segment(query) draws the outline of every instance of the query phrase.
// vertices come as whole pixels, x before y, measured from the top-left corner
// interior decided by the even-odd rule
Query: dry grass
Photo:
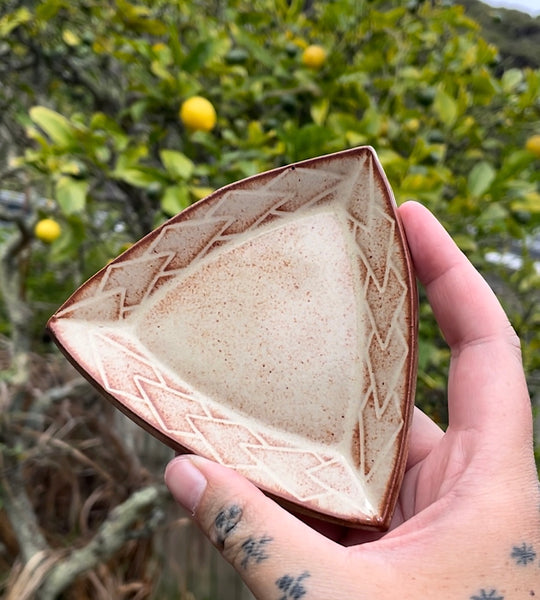
[[[15,530],[4,510],[0,511],[0,569],[8,598],[20,600],[31,598],[47,571],[71,549],[83,546],[91,539],[112,510],[137,490],[152,482],[153,478],[134,454],[130,452],[111,425],[115,419],[114,408],[88,385],[81,385],[79,376],[57,355],[43,357],[35,354],[31,362],[31,372],[22,407],[4,414],[2,432],[5,453],[15,454],[23,474],[26,490],[42,532],[51,549],[46,555],[36,556],[24,566],[21,562]],[[156,575],[155,564],[151,559],[153,548],[153,536],[146,523],[142,522],[131,533],[131,538],[111,560],[79,578],[63,596],[67,600],[103,599],[116,600],[149,598]],[[10,407],[10,387],[4,383],[0,390],[0,397],[5,409]],[[9,356],[5,348],[0,353],[0,368],[9,366]],[[65,392],[52,400],[46,397],[59,388]],[[16,446],[7,446],[15,440]]]
[[[31,362],[31,373],[18,411],[13,408],[13,391],[0,378],[0,440],[5,454],[16,455],[16,465],[22,470],[27,494],[50,550],[37,555],[25,565],[22,561],[14,527],[4,510],[0,510],[0,596],[10,600],[38,599],[36,592],[48,571],[72,551],[87,544],[114,508],[136,491],[162,478],[162,470],[172,452],[124,417],[79,376],[60,355],[33,355]],[[186,516],[169,499],[133,528],[129,539],[113,557],[78,578],[62,595],[62,600],[133,600],[173,598],[177,600],[252,600],[252,596],[233,570]],[[0,372],[9,366],[9,353],[0,337]],[[11,473],[3,473],[9,481]]]

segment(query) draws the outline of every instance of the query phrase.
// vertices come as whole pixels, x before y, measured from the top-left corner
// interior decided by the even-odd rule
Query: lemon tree
[[[363,144],[372,144],[378,152],[399,202],[413,197],[433,209],[478,267],[497,280],[508,275],[494,257],[519,249],[520,268],[512,274],[514,287],[528,291],[538,285],[534,260],[526,243],[540,225],[537,145],[540,79],[538,71],[501,66],[497,48],[486,42],[462,7],[443,4],[345,0],[315,4],[309,12],[299,3],[233,0],[216,13],[210,0],[191,5],[170,1],[112,4],[75,2],[60,9],[57,1],[32,2],[2,18],[0,28],[11,44],[13,68],[5,72],[4,90],[18,86],[35,89],[35,97],[14,94],[10,106],[19,107],[17,139],[27,137],[14,166],[25,171],[45,195],[52,197],[65,222],[63,235],[55,247],[55,259],[65,262],[58,278],[80,280],[160,222],[222,185],[284,163]],[[445,349],[437,343],[435,323],[422,318],[421,374],[432,398],[444,398]],[[523,339],[527,368],[538,369],[538,340],[529,323],[539,316],[522,297],[514,321]],[[39,51],[43,57],[62,55],[62,61],[48,60],[42,83],[28,85],[32,74],[21,68]],[[46,107],[38,102],[48,89],[53,90]],[[88,27],[87,10],[92,14],[93,27]],[[71,260],[82,252],[85,262]]]
[[[44,321],[78,284],[163,221],[225,184],[286,163],[370,143],[377,151],[399,203],[411,198],[421,201],[433,211],[497,291],[520,337],[532,398],[540,396],[540,328],[538,259],[532,243],[540,236],[540,72],[502,62],[497,48],[485,40],[478,26],[457,3],[390,0],[336,0],[332,2],[245,0],[184,2],[180,0],[99,1],[12,0],[0,15],[2,54],[0,65],[0,187],[19,190],[26,200],[14,209],[0,206],[0,253],[12,270],[0,282],[0,332],[9,336],[14,349],[40,348]],[[420,304],[420,324],[418,404],[444,426],[448,353],[423,295]],[[40,236],[32,227],[40,215],[54,215],[62,234],[54,226]],[[11,448],[12,455],[23,455],[18,448]]]

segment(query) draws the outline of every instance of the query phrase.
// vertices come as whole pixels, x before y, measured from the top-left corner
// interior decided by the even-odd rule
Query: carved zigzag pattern
[[[369,385],[359,408],[359,470],[355,471],[338,456],[292,447],[283,438],[269,439],[268,434],[241,423],[236,415],[227,414],[196,394],[182,388],[182,384],[159,370],[126,335],[115,329],[102,328],[93,333],[94,376],[114,398],[136,403],[139,416],[193,450],[236,468],[261,485],[269,481],[289,499],[311,503],[314,509],[333,512],[336,502],[355,507],[366,514],[376,513],[393,465],[386,457],[395,451],[395,442],[404,425],[399,398],[403,397],[404,379],[401,375],[408,356],[404,302],[407,296],[406,278],[398,252],[399,242],[395,223],[382,208],[388,203],[370,155],[357,155],[308,167],[285,168],[279,175],[258,180],[256,192],[232,187],[215,197],[199,219],[173,219],[151,235],[151,241],[143,252],[136,248],[115,261],[89,283],[76,302],[59,315],[112,323],[127,319],[140,304],[173,277],[226,244],[234,243],[240,235],[276,220],[336,201],[342,202],[355,248],[358,278],[367,299],[361,319],[367,334],[367,350],[363,367]],[[313,188],[313,178],[318,178],[317,192],[309,199],[298,191],[308,177]],[[363,500],[366,481],[371,487],[372,507]],[[293,455],[295,467],[286,476],[280,466],[291,463]],[[380,424],[378,436],[370,435],[374,419]]]

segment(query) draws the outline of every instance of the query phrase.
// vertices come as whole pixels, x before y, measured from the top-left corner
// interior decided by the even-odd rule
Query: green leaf
[[[30,117],[51,139],[54,143],[64,147],[71,145],[75,141],[73,127],[65,117],[54,111],[43,106],[34,106],[29,111]]]
[[[159,78],[163,80],[172,84],[176,81],[172,74],[171,74],[167,68],[162,62],[158,60],[151,61],[151,72]]]
[[[210,195],[215,189],[207,186],[190,186],[189,190],[191,195],[196,199],[194,200],[200,200]]]
[[[163,182],[163,175],[154,169],[141,167],[130,167],[128,168],[117,168],[112,175],[116,178],[121,180],[133,186],[149,190],[160,186]]]
[[[492,165],[486,161],[483,161],[476,164],[471,171],[468,178],[468,188],[469,192],[472,197],[480,197],[489,189],[495,178],[496,172]]]
[[[510,92],[514,90],[523,80],[523,71],[520,69],[514,68],[505,72],[502,77],[501,82],[502,87],[505,92]]]
[[[56,199],[62,211],[66,215],[71,215],[83,211],[86,205],[86,201],[89,185],[88,181],[75,179],[68,176],[64,176],[59,178],[56,184]]]
[[[268,48],[265,44],[261,44],[259,39],[251,35],[246,30],[238,29],[235,36],[237,44],[245,48],[251,58],[258,63],[266,67],[270,67],[275,66],[276,60],[275,56]]]
[[[183,68],[186,72],[191,73],[202,69],[211,58],[217,53],[219,45],[216,39],[210,39],[202,41],[196,45],[183,62]]]
[[[170,150],[162,150],[160,153],[160,158],[168,173],[173,178],[177,178],[187,180],[192,176],[194,169],[194,163],[186,156],[181,152]]]
[[[32,20],[32,15],[28,8],[24,7],[18,9],[12,13],[5,14],[0,20],[0,38],[6,38],[15,28]]]
[[[446,92],[439,88],[436,93],[433,106],[435,111],[442,123],[449,127],[454,124],[458,115],[458,106],[456,101],[449,95]]]
[[[155,36],[163,35],[166,31],[165,25],[160,21],[150,18],[151,12],[149,8],[144,6],[132,4],[124,0],[117,0],[116,5],[118,11],[118,15],[127,26],[132,29],[139,32],[145,32]]]
[[[513,211],[521,211],[536,214],[540,214],[540,193],[533,191],[526,194],[520,199],[512,202],[510,206]]]
[[[479,103],[485,105],[489,103],[497,92],[497,87],[494,79],[490,73],[484,69],[473,73],[470,78],[470,86],[475,103]]]
[[[535,157],[529,152],[525,150],[516,150],[504,158],[504,160],[500,168],[499,178],[505,180],[515,177],[521,174],[522,171],[534,162]]]
[[[81,45],[81,40],[79,36],[73,31],[69,29],[64,29],[62,32],[62,38],[64,42],[67,46],[74,47]]]
[[[184,185],[175,185],[167,187],[161,199],[161,208],[167,215],[172,216],[180,212],[190,204],[189,199],[189,193],[188,188]]]
[[[43,22],[48,21],[52,19],[64,8],[63,3],[59,0],[44,0],[37,5],[34,9],[37,19]]]
[[[362,131],[368,135],[374,136],[378,135],[381,127],[382,121],[381,115],[378,110],[374,106],[370,106],[364,113],[360,124]]]
[[[248,124],[247,131],[247,137],[248,143],[252,146],[258,146],[262,145],[265,141],[266,137],[260,122],[258,121],[252,121]]]
[[[119,173],[129,168],[134,167],[138,164],[139,160],[148,156],[148,147],[144,144],[138,144],[126,147],[118,156],[115,173]]]
[[[311,106],[310,113],[313,120],[317,125],[323,125],[327,117],[330,105],[330,101],[326,96],[315,101]]]
[[[462,251],[467,252],[474,252],[478,249],[478,245],[475,239],[469,235],[462,233],[457,233],[452,236],[455,243]]]
[[[178,34],[178,30],[176,28],[173,23],[168,23],[168,45],[171,50],[172,55],[174,63],[177,67],[181,66],[184,58],[184,55]]]
[[[496,203],[490,203],[485,207],[477,218],[476,223],[483,226],[490,226],[496,230],[503,231],[500,228],[500,224],[502,224],[508,215],[508,210],[500,204]]]

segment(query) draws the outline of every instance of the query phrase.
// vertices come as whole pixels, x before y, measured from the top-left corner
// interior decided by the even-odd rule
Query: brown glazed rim
[[[406,383],[407,397],[404,403],[405,408],[402,414],[404,423],[398,435],[398,451],[395,461],[395,465],[382,502],[383,512],[378,518],[366,519],[364,515],[359,521],[338,519],[328,515],[313,511],[298,503],[282,497],[277,497],[272,491],[257,483],[257,487],[286,508],[301,514],[346,526],[383,531],[388,530],[395,509],[406,467],[411,424],[413,413],[416,382],[418,331],[418,295],[415,274],[405,232],[398,213],[395,198],[380,162],[373,148],[368,145],[297,162],[267,171],[230,184],[221,188],[190,206],[171,219],[167,223],[179,223],[190,219],[192,214],[203,204],[212,203],[231,190],[249,188],[260,182],[297,167],[309,167],[326,158],[334,158],[368,154],[372,160],[379,180],[384,185],[384,195],[391,210],[399,232],[398,238],[405,261],[409,296],[407,321],[409,325],[410,355],[406,363]],[[56,334],[55,323],[58,318],[56,313],[47,322],[47,330],[64,355],[82,375],[105,397],[117,408],[145,430],[178,453],[191,453],[190,449],[180,444],[169,436],[140,417],[110,393],[77,362]],[[160,230],[162,225],[139,240],[136,244],[111,262],[120,262],[130,255],[145,240],[152,240]],[[58,311],[65,310],[77,301],[78,289],[66,301]],[[84,285],[87,285],[102,274],[111,263],[93,275]]]

